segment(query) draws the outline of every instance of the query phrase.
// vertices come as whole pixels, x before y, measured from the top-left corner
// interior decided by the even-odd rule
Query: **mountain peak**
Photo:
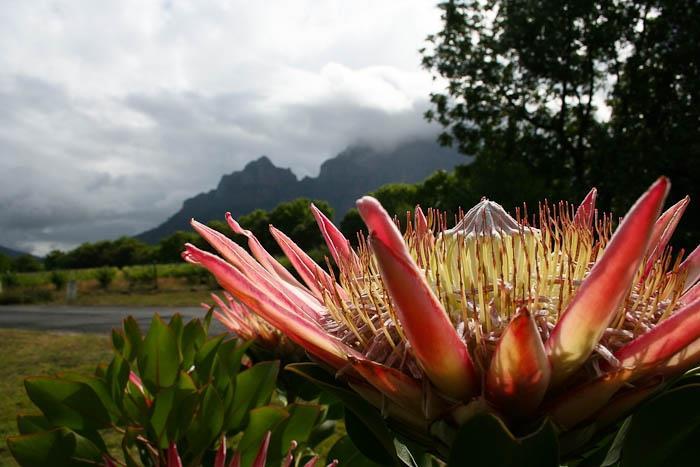
[[[251,169],[266,168],[277,168],[272,162],[266,155],[259,156],[259,158],[249,162],[246,164],[243,170],[244,171]]]
[[[185,200],[181,209],[161,225],[136,237],[153,244],[178,230],[188,230],[188,219],[195,218],[205,221],[222,218],[225,212],[230,211],[235,218],[257,209],[271,210],[280,203],[302,197],[327,201],[334,209],[337,220],[350,209],[357,198],[387,183],[415,183],[425,178],[437,170],[451,168],[468,160],[453,150],[444,148],[431,141],[415,141],[402,144],[391,150],[379,150],[363,144],[349,146],[335,157],[324,161],[318,177],[305,177],[300,181],[289,168],[276,167],[266,155],[250,162],[242,170],[223,175],[216,189]]]

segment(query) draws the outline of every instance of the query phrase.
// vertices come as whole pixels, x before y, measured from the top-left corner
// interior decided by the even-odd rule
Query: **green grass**
[[[107,291],[102,293],[79,294],[76,300],[70,303],[75,305],[84,306],[100,306],[104,305],[115,306],[165,307],[177,307],[181,306],[194,307],[199,306],[201,302],[212,303],[211,294],[210,290],[163,290],[159,291],[126,293],[112,292]],[[56,304],[66,304],[65,298],[52,302]]]
[[[0,378],[0,465],[16,465],[6,446],[5,440],[8,435],[17,434],[15,417],[17,413],[39,413],[25,394],[23,382],[25,377],[37,375],[49,375],[66,371],[74,372],[86,375],[92,375],[98,363],[111,360],[111,349],[108,337],[99,335],[89,334],[56,333],[7,329],[0,329],[0,362],[2,362],[2,378]]]

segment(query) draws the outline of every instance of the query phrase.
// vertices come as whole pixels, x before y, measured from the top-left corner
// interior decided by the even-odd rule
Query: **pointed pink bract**
[[[661,215],[656,222],[649,242],[648,253],[648,259],[643,273],[642,278],[646,277],[651,270],[657,259],[661,256],[669,241],[690,201],[689,195],[672,206]]]
[[[302,286],[296,278],[288,271],[271,255],[267,251],[253,234],[248,230],[242,228],[233,218],[230,212],[226,212],[226,218],[227,222],[233,231],[238,234],[244,235],[248,240],[249,247],[254,256],[263,267],[269,271],[277,275],[282,279],[291,284],[300,287]]]
[[[390,368],[367,359],[362,359],[350,358],[350,362],[360,375],[369,383],[386,396],[397,403],[408,409],[418,412],[422,412],[422,388],[420,382],[414,379],[402,372],[393,368]]]
[[[220,444],[215,457],[214,467],[225,467],[226,453],[226,440],[225,435],[221,435]]]
[[[538,330],[532,316],[526,308],[521,308],[501,336],[486,376],[486,393],[488,397],[509,412],[518,415],[526,415],[532,412],[538,407],[544,396],[549,384],[551,372],[549,362]]]
[[[698,245],[688,257],[683,262],[680,266],[680,270],[686,272],[686,278],[684,286],[684,291],[688,290],[696,284],[700,278],[700,245]]]
[[[606,248],[602,258],[597,262],[572,299],[548,339],[545,346],[552,366],[552,384],[557,385],[578,369],[588,357],[606,329],[632,285],[632,281],[647,248],[652,229],[668,192],[670,183],[663,177],[658,180],[644,193],[627,214],[613,236]]]
[[[592,223],[595,211],[595,206],[597,195],[597,188],[592,188],[579,206],[574,216],[573,223],[581,227],[586,228],[590,227]]]
[[[178,452],[177,447],[175,443],[171,442],[167,450],[167,467],[182,467],[182,462]]]
[[[474,367],[465,344],[460,338],[442,306],[411,257],[403,239],[396,226],[378,201],[370,197],[364,197],[357,202],[359,212],[370,231],[370,244],[379,264],[381,274],[390,296],[396,307],[398,316],[406,336],[412,347],[415,355],[429,378],[438,389],[448,396],[459,399],[466,399],[475,393],[478,383]]]
[[[283,232],[270,225],[270,231],[273,237],[301,277],[306,285],[319,300],[323,301],[323,290],[334,291],[344,300],[348,299],[347,293],[343,290],[341,286],[334,281],[326,271],[322,268],[300,248],[287,236]]]
[[[654,371],[656,366],[663,361],[671,358],[676,354],[685,350],[695,341],[700,338],[700,298],[679,310],[669,317],[658,324],[650,331],[638,337],[618,350],[614,355],[625,368],[634,368],[635,378]]]
[[[212,273],[220,284],[240,301],[286,335],[293,341],[321,359],[338,368],[346,365],[346,355],[358,355],[355,351],[327,333],[316,324],[290,309],[295,304],[290,301],[280,301],[260,288],[242,273],[219,257],[203,251],[188,243],[184,257],[190,262],[202,265]]]
[[[267,453],[270,441],[271,435],[271,431],[267,431],[267,432],[260,446],[257,454],[253,462],[252,467],[264,467],[267,459]]]
[[[359,267],[359,258],[352,248],[349,241],[323,213],[313,204],[311,204],[311,210],[332,256],[336,264],[340,267],[347,266],[350,270],[357,271]]]

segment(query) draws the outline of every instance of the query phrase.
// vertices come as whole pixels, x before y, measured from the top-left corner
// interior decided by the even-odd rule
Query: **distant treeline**
[[[34,272],[42,270],[97,268],[104,266],[119,267],[157,263],[173,263],[181,261],[180,255],[186,242],[192,243],[202,248],[209,248],[194,231],[179,231],[162,239],[156,245],[150,245],[134,238],[125,236],[118,239],[84,243],[69,251],[53,250],[41,261],[30,255],[22,255],[13,259],[0,254],[0,272]],[[243,227],[253,232],[267,249],[274,255],[282,254],[269,232],[269,224],[274,225],[292,238],[303,248],[310,251],[322,259],[326,251],[313,251],[322,248],[323,242],[309,207],[311,200],[302,198],[278,205],[272,211],[256,210],[237,219]],[[234,234],[224,220],[207,221],[208,226],[225,234],[241,244],[246,244],[246,238]],[[332,208],[324,201],[312,201],[320,210],[330,217],[334,214]]]
[[[477,161],[472,164],[458,167],[450,172],[438,171],[422,182],[413,184],[397,183],[384,185],[372,193],[403,226],[408,212],[413,212],[416,205],[436,208],[446,213],[449,224],[460,209],[467,210],[479,201],[484,193],[488,193],[511,213],[525,201],[533,213],[545,188],[535,179],[517,177],[517,164],[495,168]],[[179,231],[162,239],[154,246],[130,237],[87,243],[67,252],[56,250],[49,253],[42,262],[27,254],[13,259],[0,255],[0,271],[29,272],[41,270],[96,268],[106,266],[119,267],[157,263],[175,263],[180,261],[184,243],[191,243],[203,249],[212,250],[194,231]],[[283,257],[282,252],[268,230],[272,224],[285,233],[320,264],[324,265],[328,251],[309,207],[312,201],[304,197],[279,205],[271,211],[256,210],[237,219],[243,228],[252,231],[264,247],[276,257]],[[356,209],[351,209],[337,224],[348,239],[355,245],[358,232],[366,229]],[[234,234],[223,218],[222,212],[222,220],[209,220],[206,225],[226,235],[244,247],[248,243],[245,237]],[[327,217],[333,218],[333,210],[327,202],[315,199],[314,203]],[[509,172],[509,184],[502,183],[503,172]],[[678,237],[673,244],[683,243],[683,236]],[[580,200],[568,199],[574,203]]]

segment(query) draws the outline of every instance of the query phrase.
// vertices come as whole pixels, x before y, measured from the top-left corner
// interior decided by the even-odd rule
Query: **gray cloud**
[[[187,197],[214,187],[221,176],[264,154],[280,166],[292,168],[299,176],[316,174],[321,162],[355,141],[385,146],[436,132],[421,119],[432,84],[428,75],[419,69],[416,50],[437,22],[437,12],[423,2],[395,2],[377,7],[375,2],[330,2],[322,8],[278,2],[272,10],[246,3],[220,4],[214,0],[186,6],[179,3],[129,2],[68,2],[48,7],[20,3],[0,6],[0,131],[0,244],[42,254],[53,248],[68,248],[82,242],[137,233],[164,221]],[[375,19],[380,10],[403,12],[410,20],[400,25]]]

